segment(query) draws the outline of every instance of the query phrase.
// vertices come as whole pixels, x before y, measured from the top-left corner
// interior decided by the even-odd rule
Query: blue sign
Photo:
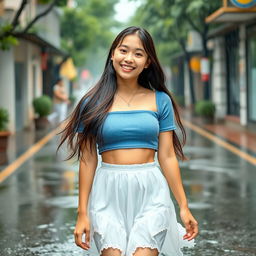
[[[232,4],[240,8],[249,8],[254,6],[255,4],[256,6],[256,0],[229,0],[233,3]]]

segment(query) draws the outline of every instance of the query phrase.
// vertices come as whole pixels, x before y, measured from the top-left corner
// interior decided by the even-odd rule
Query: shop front
[[[248,120],[249,122],[256,123],[256,25],[253,26],[248,28],[247,31],[247,53],[248,59],[247,63],[248,71],[248,86],[247,91],[248,89]]]

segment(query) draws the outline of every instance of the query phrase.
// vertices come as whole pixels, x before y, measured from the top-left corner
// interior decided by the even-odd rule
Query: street
[[[89,253],[77,247],[74,243],[73,234],[76,218],[76,213],[78,189],[78,164],[73,161],[64,162],[65,152],[64,147],[56,156],[56,146],[59,138],[55,137],[51,141],[22,166],[10,177],[0,185],[0,237],[0,255],[22,256],[45,255],[53,256],[68,255],[97,255],[95,247]],[[185,151],[190,160],[180,164],[185,188],[189,201],[189,205],[194,215],[199,222],[200,234],[196,240],[197,245],[194,249],[186,250],[184,255],[202,256],[213,255],[228,255],[241,256],[256,255],[256,223],[255,219],[256,213],[255,201],[256,195],[256,188],[254,183],[256,179],[255,167],[231,153],[199,135],[187,129],[188,133],[188,142]]]
[[[62,0],[14,1],[0,0],[0,256],[99,256],[93,240],[90,250],[86,251],[76,246],[73,234],[77,219],[79,162],[74,160],[64,161],[69,154],[65,145],[56,153],[60,141],[59,132],[64,120],[70,121],[70,131],[77,127],[77,121],[83,122],[90,132],[99,127],[105,112],[151,111],[157,117],[160,131],[171,130],[181,120],[187,132],[187,140],[184,150],[187,160],[180,163],[182,178],[190,209],[199,224],[199,234],[195,240],[196,245],[193,249],[183,248],[184,256],[256,256],[256,49],[256,0],[221,0],[217,1],[187,0],[166,0],[162,1],[142,0],[133,1],[129,0]],[[132,124],[123,114],[120,119],[110,119],[109,128],[114,124],[124,124],[123,131],[120,127],[114,134],[122,138],[126,147],[146,145],[138,143],[136,131],[140,129],[144,141],[155,146],[156,134],[149,135],[148,129],[137,123]],[[180,205],[184,205],[184,195],[179,182],[173,186],[174,179],[168,183],[173,188]],[[127,196],[121,200],[129,211],[133,205],[142,205],[139,201],[129,200]],[[178,205],[173,196],[177,217],[180,222]],[[169,154],[169,148],[160,145],[165,155]],[[81,104],[75,113],[73,111],[82,98]],[[89,105],[83,108],[86,99]],[[130,139],[133,132],[136,140]],[[133,159],[129,154],[123,157]],[[110,148],[120,148],[118,144]],[[162,254],[158,256],[178,256]],[[174,137],[173,144],[178,147]],[[101,156],[97,164],[101,165]],[[145,120],[139,116],[141,123]]]

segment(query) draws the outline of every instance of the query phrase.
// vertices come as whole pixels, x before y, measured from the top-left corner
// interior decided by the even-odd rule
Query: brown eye
[[[135,55],[139,57],[140,57],[144,56],[140,53],[136,53]]]

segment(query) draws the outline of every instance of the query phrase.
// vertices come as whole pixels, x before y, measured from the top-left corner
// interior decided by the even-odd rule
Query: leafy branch
[[[10,24],[6,24],[1,27],[0,28],[0,49],[4,50],[8,50],[11,46],[19,44],[18,43],[17,37],[22,34],[27,33],[32,26],[41,18],[47,15],[60,0],[53,0],[45,10],[34,17],[22,30],[18,30],[19,24],[20,26],[20,22],[19,20],[22,13],[25,9],[27,4],[28,4],[28,0],[22,0],[18,10],[15,15],[11,23]]]

